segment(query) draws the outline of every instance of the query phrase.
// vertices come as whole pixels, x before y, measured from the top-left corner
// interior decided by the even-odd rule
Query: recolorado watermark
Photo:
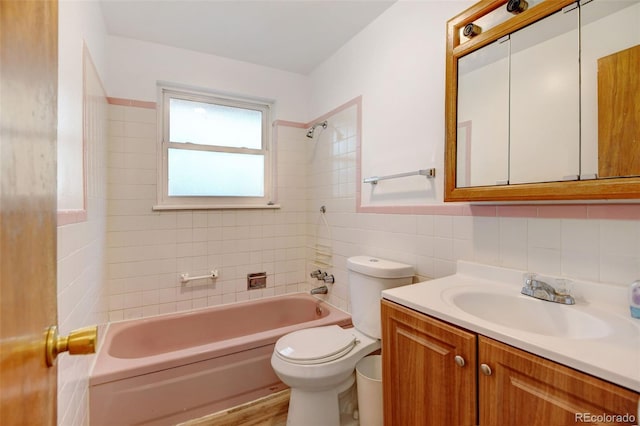
[[[636,416],[630,413],[622,414],[596,414],[584,412],[585,413],[575,413],[575,423],[593,423],[606,424],[608,423],[615,424],[619,423],[636,424]]]

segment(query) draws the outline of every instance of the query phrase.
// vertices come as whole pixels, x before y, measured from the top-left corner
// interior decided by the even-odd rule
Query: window
[[[272,168],[269,141],[270,104],[244,101],[199,93],[182,91],[161,87],[161,150],[158,171],[158,205],[153,209],[237,208],[275,207],[272,198]]]

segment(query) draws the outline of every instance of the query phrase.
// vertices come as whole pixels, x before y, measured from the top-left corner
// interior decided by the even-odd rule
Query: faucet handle
[[[555,288],[556,295],[567,296],[571,295],[571,287],[572,281],[568,279],[558,278],[554,280],[556,285]]]
[[[330,275],[325,275],[323,278],[323,280],[325,283],[332,284],[335,282],[334,276],[332,274]]]
[[[523,281],[526,286],[530,287],[535,279],[536,279],[537,274],[535,273],[527,272],[523,274]]]

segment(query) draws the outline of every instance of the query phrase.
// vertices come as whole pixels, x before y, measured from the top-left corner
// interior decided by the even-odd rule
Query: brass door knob
[[[54,325],[49,327],[47,333],[45,350],[46,352],[46,362],[48,367],[52,367],[55,363],[58,353],[67,352],[72,355],[81,354],[90,354],[95,353],[97,337],[97,326],[91,326],[72,331],[68,336],[59,336],[57,326]]]

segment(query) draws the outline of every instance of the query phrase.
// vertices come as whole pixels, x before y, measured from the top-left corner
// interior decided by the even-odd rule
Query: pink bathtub
[[[351,316],[307,294],[300,293],[220,306],[191,312],[109,324],[89,380],[90,422],[91,426],[110,425],[167,425],[199,417],[249,401],[286,388],[279,380],[271,368],[270,359],[275,342],[281,336],[297,329],[333,324],[347,327],[351,325]]]

